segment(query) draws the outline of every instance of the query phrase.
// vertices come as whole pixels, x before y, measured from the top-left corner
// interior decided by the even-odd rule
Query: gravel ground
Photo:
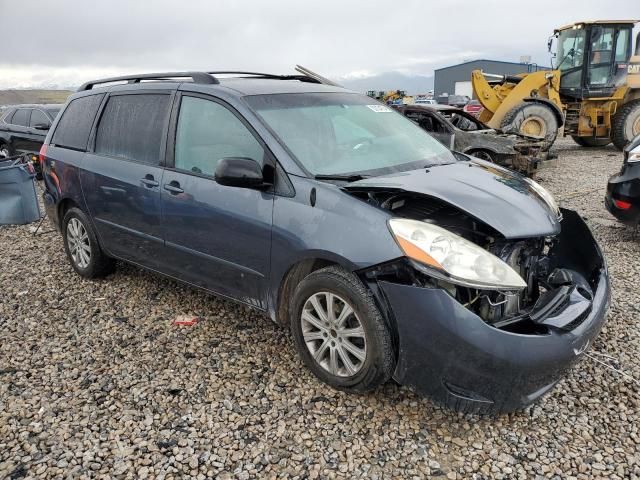
[[[120,266],[116,274],[103,281],[86,281],[75,275],[65,258],[58,234],[31,236],[30,226],[0,227],[0,478],[100,477],[141,478],[215,477],[224,478],[406,478],[431,476],[437,478],[640,478],[639,383],[586,357],[554,391],[526,411],[494,418],[461,415],[439,408],[405,388],[390,383],[372,394],[354,396],[334,391],[317,381],[299,362],[288,333],[257,313],[128,266]],[[595,357],[640,380],[639,266],[640,239],[634,239],[631,231],[613,222],[602,203],[607,177],[619,169],[622,155],[611,147],[584,150],[567,141],[557,143],[558,166],[545,171],[538,177],[566,206],[578,209],[588,220],[605,251],[613,279],[613,301],[608,323],[591,351]],[[176,327],[170,323],[178,314],[199,314],[204,320],[192,327]]]

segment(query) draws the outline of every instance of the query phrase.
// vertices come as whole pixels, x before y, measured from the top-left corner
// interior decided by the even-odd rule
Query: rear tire
[[[635,100],[623,106],[616,114],[613,118],[612,122],[611,139],[616,148],[623,150],[626,145],[638,135],[640,135],[640,100]]]
[[[372,390],[390,379],[395,367],[395,359],[391,332],[376,304],[372,294],[355,275],[335,265],[311,273],[300,282],[292,298],[290,323],[295,346],[303,361],[316,377],[334,388],[348,392],[364,392]]]
[[[508,125],[514,125],[519,132],[523,134],[544,137],[545,146],[543,147],[543,151],[548,151],[556,140],[558,133],[558,121],[553,111],[546,105],[534,102],[527,102],[519,105],[515,107],[505,115],[501,123],[502,129]]]
[[[574,142],[583,147],[603,147],[611,143],[611,140],[608,138],[599,138],[587,137],[571,136]]]
[[[115,260],[107,256],[102,250],[99,244],[91,223],[89,219],[83,211],[75,207],[70,209],[65,213],[62,224],[62,232],[65,250],[67,257],[73,268],[79,275],[85,278],[96,278],[103,277],[113,272],[115,268]]]

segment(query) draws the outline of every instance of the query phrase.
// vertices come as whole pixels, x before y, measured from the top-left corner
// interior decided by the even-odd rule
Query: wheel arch
[[[273,319],[280,325],[288,325],[288,321],[290,302],[291,298],[296,287],[306,276],[315,271],[330,266],[339,266],[353,272],[354,270],[353,265],[345,259],[338,258],[332,255],[319,254],[317,251],[315,254],[306,256],[298,259],[289,266],[279,280],[277,291],[274,296],[274,309]]]
[[[461,152],[469,155],[473,155],[474,152],[483,151],[485,151],[495,155],[499,155],[500,153],[495,149],[490,147],[484,146],[470,146],[472,147],[468,147],[464,150]]]
[[[80,205],[71,197],[63,197],[58,203],[57,207],[58,219],[59,227],[62,228],[62,223],[65,215],[67,211],[74,207],[81,209]]]
[[[621,105],[619,103],[618,107],[624,106],[624,105],[628,103],[636,100],[640,100],[640,88],[629,88],[625,94],[624,99]]]

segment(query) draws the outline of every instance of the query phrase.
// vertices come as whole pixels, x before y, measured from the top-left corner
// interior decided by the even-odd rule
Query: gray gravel
[[[442,409],[405,388],[390,384],[369,395],[351,396],[326,388],[300,364],[287,333],[259,314],[129,266],[120,266],[116,274],[103,281],[85,281],[73,273],[64,256],[58,234],[31,237],[29,226],[0,227],[0,478],[102,477],[137,478],[217,477],[222,478],[418,478],[430,475],[435,478],[640,478],[639,384],[587,358],[540,403],[520,413],[492,418],[459,415]],[[612,148],[582,149],[565,140],[558,143],[559,164],[538,177],[568,207],[576,208],[587,217],[607,255],[615,290],[608,324],[591,350],[596,357],[640,380],[640,295],[636,280],[640,274],[640,239],[613,221],[601,204],[607,177],[619,169],[622,155]],[[193,327],[173,327],[171,319],[184,313],[200,315],[204,320]]]

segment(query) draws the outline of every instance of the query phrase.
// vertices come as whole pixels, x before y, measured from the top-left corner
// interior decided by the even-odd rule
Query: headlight
[[[561,216],[560,209],[553,196],[549,191],[538,183],[527,177],[523,178],[531,187],[545,202],[548,206],[556,215],[559,219]]]
[[[629,151],[626,161],[628,163],[640,162],[640,146],[638,146]]]
[[[399,246],[408,257],[428,267],[435,275],[454,283],[474,288],[505,289],[522,289],[527,286],[522,277],[503,261],[477,245],[438,226],[414,220],[397,218],[389,220],[389,227]]]

